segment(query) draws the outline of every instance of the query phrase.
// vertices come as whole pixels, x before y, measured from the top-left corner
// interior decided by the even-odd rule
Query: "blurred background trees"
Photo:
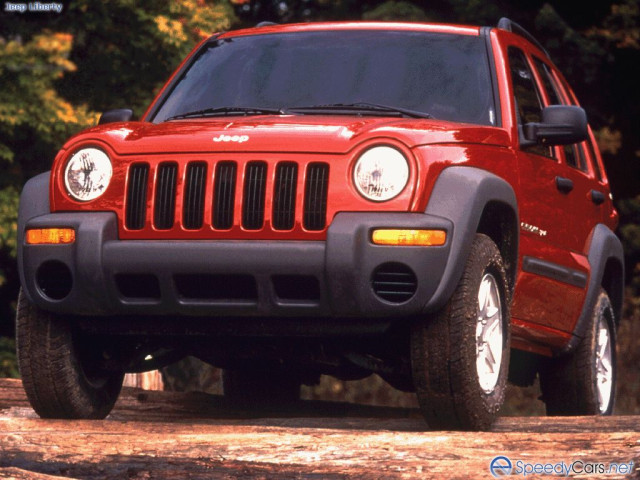
[[[619,233],[625,245],[628,294],[620,332],[621,386],[619,410],[640,413],[637,399],[640,394],[640,334],[640,134],[640,92],[636,70],[640,62],[640,2],[636,0],[601,0],[588,6],[577,0],[434,0],[430,1],[388,0],[174,0],[167,2],[144,0],[66,0],[61,14],[0,12],[0,206],[0,376],[16,376],[12,342],[14,309],[18,286],[16,263],[16,213],[19,193],[25,181],[36,173],[48,170],[58,148],[72,134],[96,123],[99,113],[107,109],[130,107],[138,118],[174,69],[197,42],[216,31],[255,25],[258,21],[387,20],[451,22],[493,26],[504,15],[523,25],[541,41],[570,82],[587,112],[600,144],[621,219]],[[344,398],[345,384],[323,383],[319,391],[307,392],[309,398],[325,393],[329,397]],[[362,398],[352,391],[348,398]]]

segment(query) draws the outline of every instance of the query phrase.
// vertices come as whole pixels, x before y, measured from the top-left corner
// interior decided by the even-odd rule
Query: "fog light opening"
[[[43,295],[52,300],[61,300],[68,296],[72,289],[73,285],[73,279],[71,271],[67,265],[59,261],[51,260],[43,263],[38,269],[36,273],[36,283]]]

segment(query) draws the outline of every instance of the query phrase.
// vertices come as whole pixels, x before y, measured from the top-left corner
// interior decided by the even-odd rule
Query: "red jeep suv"
[[[620,318],[623,282],[622,245],[613,233],[618,220],[596,143],[574,94],[539,43],[515,23],[503,18],[497,27],[396,23],[326,23],[259,27],[213,35],[189,55],[139,121],[132,121],[130,109],[104,112],[99,125],[70,138],[55,158],[52,169],[25,184],[19,211],[19,264],[22,284],[17,313],[17,346],[22,379],[30,402],[39,416],[57,418],[102,418],[109,413],[119,393],[124,373],[156,369],[190,354],[223,369],[224,395],[249,405],[296,400],[302,384],[314,384],[322,374],[353,380],[376,373],[400,390],[415,391],[428,426],[439,429],[489,429],[504,400],[506,381],[528,386],[539,376],[548,414],[610,414],[614,405],[616,327]]]

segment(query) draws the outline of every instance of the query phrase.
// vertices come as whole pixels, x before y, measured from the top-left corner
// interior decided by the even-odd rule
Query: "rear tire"
[[[486,430],[490,428],[504,401],[507,382],[510,347],[509,289],[503,260],[495,243],[486,235],[476,234],[461,280],[448,303],[432,318],[421,319],[413,325],[411,336],[411,354],[413,378],[420,407],[429,426],[434,429]]]
[[[607,292],[601,290],[592,312],[589,328],[577,349],[567,355],[547,360],[540,371],[540,380],[543,400],[546,404],[547,416],[594,415],[611,415],[614,406],[616,377],[616,341],[615,316]]]
[[[72,323],[67,319],[42,310],[31,304],[21,289],[18,299],[16,326],[16,339],[18,362],[24,388],[30,402],[37,414],[43,418],[82,419],[101,419],[109,414],[120,392],[124,373],[103,371],[96,367],[102,350],[93,348],[89,338],[74,330]]]

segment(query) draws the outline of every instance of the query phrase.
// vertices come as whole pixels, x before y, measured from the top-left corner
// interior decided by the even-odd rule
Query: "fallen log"
[[[502,417],[490,432],[428,431],[417,410],[365,406],[343,403],[304,401],[287,410],[242,411],[227,403],[223,397],[196,393],[176,393],[125,388],[111,415],[104,421],[41,420],[29,407],[19,381],[0,379],[0,478],[59,479],[186,478],[201,479],[224,478],[315,478],[319,479],[368,478],[491,478],[490,464],[496,456],[507,456],[515,470],[518,460],[523,469],[536,465],[582,465],[582,471],[573,471],[572,478],[640,478],[640,417],[628,416],[598,417]],[[598,465],[615,470],[595,477],[584,470]],[[533,473],[526,478],[541,478]]]

